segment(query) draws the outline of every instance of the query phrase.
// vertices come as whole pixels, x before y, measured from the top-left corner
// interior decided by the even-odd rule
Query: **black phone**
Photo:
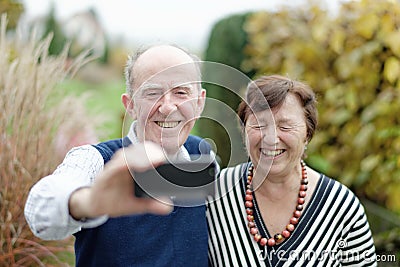
[[[148,170],[144,172],[134,172],[135,190],[135,196],[140,197],[151,197],[155,198],[160,197],[168,197],[175,201],[181,201],[185,202],[196,201],[203,201],[209,196],[214,196],[215,192],[215,182],[218,170],[215,160],[210,156],[201,155],[192,161],[186,161],[170,162]]]

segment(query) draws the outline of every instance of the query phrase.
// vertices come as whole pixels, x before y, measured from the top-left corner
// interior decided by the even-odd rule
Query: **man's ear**
[[[133,119],[136,119],[136,113],[134,109],[134,102],[130,96],[129,94],[125,93],[121,95],[121,100],[126,110]]]
[[[203,111],[204,107],[205,107],[206,95],[206,90],[202,88],[201,89],[197,102],[198,100],[197,105],[197,114],[195,114],[199,117]]]

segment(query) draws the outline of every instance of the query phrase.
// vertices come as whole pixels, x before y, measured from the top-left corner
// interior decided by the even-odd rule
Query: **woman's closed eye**
[[[283,131],[288,131],[294,128],[291,126],[279,126],[279,129]]]

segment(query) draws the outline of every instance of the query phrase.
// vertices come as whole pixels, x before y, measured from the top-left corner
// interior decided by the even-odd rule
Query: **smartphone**
[[[192,161],[169,162],[144,172],[134,172],[135,190],[135,195],[138,197],[151,197],[155,198],[160,197],[168,197],[175,201],[203,201],[209,196],[214,196],[215,192],[215,182],[218,171],[216,161],[209,156],[203,155]]]

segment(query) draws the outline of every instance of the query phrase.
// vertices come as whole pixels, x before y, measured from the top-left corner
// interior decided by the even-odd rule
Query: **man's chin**
[[[177,153],[182,145],[184,144],[178,143],[177,142],[177,138],[176,136],[172,138],[170,137],[165,137],[160,140],[162,141],[158,143],[162,146],[162,147],[165,153],[169,155],[173,155]]]

